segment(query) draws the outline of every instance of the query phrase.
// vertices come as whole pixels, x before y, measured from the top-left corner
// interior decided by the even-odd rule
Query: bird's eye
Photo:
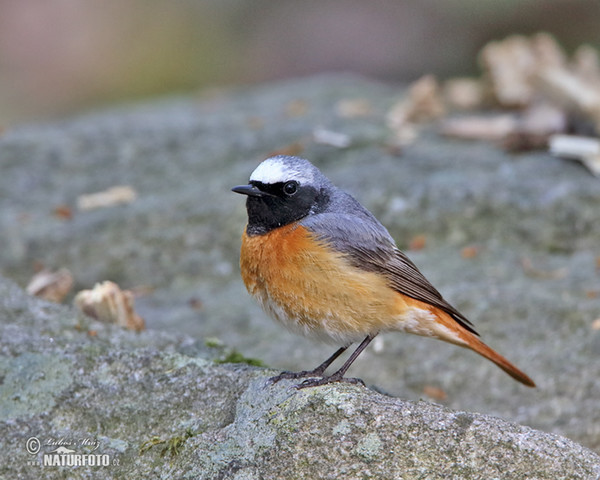
[[[298,183],[295,181],[289,181],[284,184],[283,188],[283,192],[288,196],[290,196],[294,195],[297,191],[298,187]]]

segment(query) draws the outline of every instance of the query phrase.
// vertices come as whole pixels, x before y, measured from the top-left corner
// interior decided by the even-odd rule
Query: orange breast
[[[404,297],[388,287],[386,280],[375,273],[363,271],[351,266],[345,258],[325,243],[318,241],[311,232],[301,226],[292,224],[259,236],[243,235],[240,266],[243,280],[248,290],[261,304],[266,311],[289,328],[304,335],[341,343],[349,343],[360,339],[368,334],[383,330],[400,329],[397,325],[410,307]]]

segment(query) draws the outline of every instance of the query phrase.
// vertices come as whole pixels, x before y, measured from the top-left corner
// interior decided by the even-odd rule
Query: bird
[[[312,163],[301,157],[278,155],[263,160],[251,173],[248,184],[233,187],[232,191],[246,196],[247,224],[242,235],[240,262],[241,277],[249,294],[257,300],[266,313],[296,334],[340,346],[331,356],[315,369],[283,373],[270,379],[273,384],[283,379],[306,379],[294,387],[299,389],[341,382],[365,385],[359,378],[344,377],[349,367],[379,333],[398,331],[441,340],[472,350],[494,363],[516,380],[529,387],[536,386],[531,378],[481,340],[472,323],[447,301],[398,247],[386,228],[352,196],[336,186]],[[330,375],[324,375],[329,366],[353,344],[361,342],[339,369]]]

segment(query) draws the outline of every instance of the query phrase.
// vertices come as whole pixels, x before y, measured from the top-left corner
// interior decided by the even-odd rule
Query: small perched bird
[[[264,161],[252,172],[248,185],[235,186],[232,191],[247,196],[248,223],[242,237],[240,266],[243,280],[248,291],[272,317],[296,333],[340,345],[339,349],[321,365],[311,371],[285,372],[271,379],[274,383],[284,378],[308,378],[296,387],[303,388],[338,382],[363,383],[359,379],[343,377],[348,368],[379,332],[398,331],[434,338],[468,348],[490,360],[519,382],[531,387],[536,385],[526,374],[481,341],[469,320],[445,300],[404,253],[400,251],[384,226],[364,207],[350,195],[334,186],[314,165],[302,158],[287,156],[275,156]],[[363,340],[340,369],[326,377],[324,372],[351,344]]]

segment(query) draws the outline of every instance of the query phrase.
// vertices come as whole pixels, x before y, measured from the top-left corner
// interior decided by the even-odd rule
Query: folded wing
[[[334,249],[347,256],[348,260],[356,267],[364,270],[378,273],[386,277],[390,287],[400,293],[438,308],[445,312],[464,328],[473,334],[478,335],[470,321],[455,308],[445,300],[438,290],[429,282],[410,259],[396,247],[394,241],[385,229],[370,213],[363,211],[361,216],[345,214],[324,213],[307,217],[300,222],[316,234],[319,239],[327,243]]]

